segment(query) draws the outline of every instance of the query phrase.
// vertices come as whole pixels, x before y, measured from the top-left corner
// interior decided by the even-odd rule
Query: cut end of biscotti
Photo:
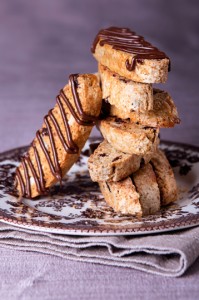
[[[142,112],[144,113],[153,109],[153,90],[151,84],[146,84],[132,81],[120,76],[116,73],[112,72],[106,67],[100,64],[98,68],[101,80],[102,92],[102,98],[107,100],[111,105],[115,105],[119,110],[127,114],[133,112],[131,111],[136,111],[137,113]]]
[[[113,208],[117,212],[124,214],[144,216],[157,213],[160,209],[160,205],[167,205],[177,200],[178,196],[178,191],[176,182],[173,171],[163,151],[158,149],[149,163],[141,166],[138,170],[122,180],[115,182],[113,180],[107,181],[102,181],[98,180],[98,184],[107,204]]]
[[[154,156],[155,150],[147,153],[147,155],[142,155],[128,154],[117,150],[113,147],[105,140],[97,147],[97,148],[93,154],[89,157],[88,162],[88,167],[91,179],[95,182],[104,181],[119,181],[127,177],[131,174],[135,172],[139,169],[141,165],[148,163],[153,156]]]
[[[131,177],[138,193],[139,193],[140,197],[140,201],[143,213],[143,215],[148,215],[153,214],[159,211],[160,209],[160,193],[159,188],[157,182],[156,176],[151,165],[147,164],[141,168],[135,173],[131,175]]]
[[[145,154],[150,151],[157,147],[158,138],[159,130],[158,128],[147,127],[135,124],[129,121],[114,117],[109,117],[104,119],[99,122],[99,128],[104,138],[116,149],[123,152],[131,154],[135,154],[139,155],[141,154]]]
[[[109,114],[118,118],[130,120],[132,122],[134,122],[143,126],[148,126],[152,127],[165,128],[173,127],[177,124],[180,124],[180,119],[178,115],[177,109],[172,98],[167,92],[157,89],[153,89],[153,110],[149,111],[141,112],[133,111],[129,113],[122,109],[118,104],[114,105],[109,105]]]
[[[157,183],[155,175],[152,168],[150,164],[146,164],[146,165],[136,172],[130,176],[118,182],[99,182],[99,186],[102,193],[108,205],[112,207],[115,211],[124,214],[144,216],[158,212],[160,208],[160,194]]]
[[[117,213],[121,213],[127,215],[137,215],[142,216],[142,210],[140,202],[140,197],[136,190],[135,186],[134,186],[130,177],[128,177],[122,181],[116,182],[99,182],[99,186],[102,193],[107,204],[114,209]]]
[[[156,176],[158,185],[159,187],[161,198],[161,204],[163,205],[167,205],[171,203],[176,201],[178,198],[178,190],[177,185],[173,171],[168,160],[166,156],[162,150],[158,149],[158,150],[152,158],[150,162],[152,166]]]

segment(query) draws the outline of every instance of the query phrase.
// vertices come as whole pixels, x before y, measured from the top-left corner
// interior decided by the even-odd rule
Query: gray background
[[[29,143],[33,137],[36,129],[41,126],[43,114],[48,113],[48,109],[54,106],[56,96],[61,87],[67,83],[69,73],[96,72],[97,64],[90,52],[90,46],[94,37],[100,28],[112,25],[129,26],[165,51],[170,56],[172,63],[172,69],[167,83],[162,87],[170,92],[178,108],[182,123],[173,129],[162,129],[162,138],[175,141],[179,141],[199,145],[198,98],[199,61],[198,16],[199,8],[198,1],[189,0],[185,1],[181,0],[168,1],[158,0],[141,0],[133,1],[103,0],[99,1],[91,0],[60,0],[8,1],[0,0],[0,118],[1,122],[0,137],[0,151]]]
[[[69,73],[96,72],[97,65],[90,52],[90,46],[95,35],[99,29],[110,25],[127,26],[133,29],[166,52],[170,56],[172,63],[172,71],[169,75],[169,79],[163,88],[170,92],[178,108],[182,124],[173,129],[163,129],[161,137],[165,139],[199,145],[198,98],[199,60],[198,17],[199,6],[197,1],[189,0],[185,1],[181,0],[166,1],[160,0],[103,0],[99,1],[91,0],[43,0],[21,1],[0,0],[0,151],[23,145],[29,143],[42,122],[42,118],[55,103],[55,96],[67,81]],[[185,277],[177,279],[162,278],[127,269],[115,268],[67,261],[57,258],[29,253],[19,253],[0,249],[0,299],[107,299],[167,299],[196,299],[198,295],[199,261],[192,267]],[[35,280],[29,281],[30,274],[35,274]]]

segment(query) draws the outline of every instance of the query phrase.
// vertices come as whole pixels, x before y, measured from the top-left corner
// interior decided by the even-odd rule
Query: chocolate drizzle
[[[168,58],[165,53],[161,51],[157,48],[151,45],[149,42],[145,41],[143,37],[138,35],[134,32],[127,28],[108,27],[110,28],[100,30],[94,41],[91,50],[94,54],[96,47],[99,41],[100,46],[104,46],[106,44],[113,46],[113,50],[114,49],[133,54],[132,61],[126,60],[126,67],[128,71],[133,71],[138,63],[142,64],[144,59],[163,59]],[[170,69],[170,61],[169,63],[169,71]]]
[[[39,156],[38,151],[34,143],[34,141],[31,146],[33,147],[34,153],[36,160],[37,165],[39,174],[39,185],[37,187],[40,194],[44,194],[46,190],[45,187],[44,175],[43,172],[41,162]]]
[[[22,159],[22,166],[24,170],[25,180],[26,184],[25,185],[25,194],[29,197],[31,196],[30,181],[29,177],[28,170],[26,163],[26,158],[25,155]]]
[[[65,129],[65,134],[61,130],[58,122],[52,108],[44,118],[44,127],[36,132],[36,138],[38,141],[41,149],[48,163],[51,172],[58,182],[59,180],[61,184],[63,176],[59,161],[52,129],[52,124],[66,153],[75,154],[79,152],[79,148],[78,147],[73,140],[70,128],[67,117],[67,113],[65,112],[63,103],[67,106],[71,114],[79,125],[88,126],[93,126],[97,118],[89,115],[85,114],[82,108],[77,89],[78,87],[78,74],[73,74],[75,75],[70,75],[69,80],[74,101],[74,108],[73,106],[62,89],[59,94],[56,98],[57,103]],[[36,188],[39,194],[46,194],[47,190],[45,184],[44,174],[41,161],[39,155],[38,150],[35,144],[35,140],[31,145],[35,159],[38,171],[37,172],[35,168],[28,153],[23,156],[21,160],[21,166],[23,170],[24,174],[24,180],[20,168],[17,168],[16,173],[16,178],[21,190],[21,195],[26,197],[31,198],[31,183],[30,179],[32,174],[32,176],[36,184]],[[50,148],[52,152],[53,159],[51,158],[50,153],[45,143],[44,137],[49,137],[50,143]],[[65,139],[64,134],[66,137]]]

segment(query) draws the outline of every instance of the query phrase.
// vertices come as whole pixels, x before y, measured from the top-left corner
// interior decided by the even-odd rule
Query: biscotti
[[[47,188],[51,187],[55,183],[62,180],[65,174],[77,160],[83,147],[100,112],[102,99],[101,91],[98,78],[95,75],[87,74],[81,75],[71,75],[69,79],[69,84],[64,87],[57,98],[57,102],[55,106],[44,118],[44,122],[41,129],[37,131],[36,136],[26,154],[22,159],[21,163],[17,169],[16,174],[16,186],[20,196],[32,198],[45,193]]]
[[[144,126],[157,127],[164,127],[166,128],[173,127],[181,122],[178,115],[177,109],[172,99],[168,93],[164,91],[157,89],[153,89],[153,110],[149,111],[141,112],[133,111],[129,113],[122,109],[118,101],[117,105],[110,105],[108,109],[109,111],[109,115],[117,117],[123,119],[127,119],[131,121]]]
[[[150,163],[152,164],[154,172],[155,172],[158,184],[160,191],[161,199],[161,203],[162,205],[166,205],[177,200],[178,196],[178,191],[174,174],[169,162],[166,157],[163,151],[159,150],[158,150],[152,158]]]
[[[160,193],[157,181],[156,176],[150,163],[141,168],[132,176],[134,184],[136,187],[136,189],[140,196],[140,199],[142,207],[143,215],[147,215],[152,214],[160,210]]]
[[[97,148],[92,155],[88,158],[88,167],[91,179],[95,182],[104,181],[119,181],[127,177],[131,174],[135,172],[139,169],[141,165],[148,163],[155,154],[155,151],[148,152],[147,155],[142,155],[128,154],[117,150],[113,147],[105,140],[97,147]]]
[[[99,186],[102,193],[108,205],[112,207],[115,211],[124,214],[134,215],[138,215],[142,216],[156,213],[160,208],[160,195],[155,175],[152,168],[150,164],[147,164],[134,174],[121,181],[117,182],[99,182]]]
[[[167,79],[170,61],[166,54],[144,40],[144,38],[127,28],[108,27],[110,28],[100,30],[94,41],[91,49],[94,56],[98,62],[107,67],[113,72],[133,81],[144,83],[164,83]]]
[[[161,127],[172,127],[180,122],[175,104],[168,93],[153,88],[152,83],[162,83],[166,81],[170,67],[170,60],[165,53],[161,51],[148,42],[144,38],[127,28],[110,27],[110,28],[100,30],[93,43],[92,52],[98,63],[98,74],[70,75],[68,84],[60,91],[55,105],[44,118],[43,124],[38,131],[26,154],[22,156],[20,165],[16,169],[15,183],[18,197],[34,198],[51,192],[50,187],[56,183],[65,184],[64,177],[71,167],[78,159],[81,151],[88,138],[93,126],[97,125],[105,141],[99,144],[95,143],[88,149],[87,144],[83,151],[84,159],[78,161],[78,169],[85,165],[86,156],[91,156],[88,160],[88,167],[91,179],[99,185],[106,202],[117,212],[121,214],[144,216],[157,213],[160,209],[161,204],[166,205],[177,199],[177,188],[174,175],[167,159],[162,151],[158,150],[159,138],[159,131]],[[78,184],[87,174],[82,177],[76,174],[74,184]],[[73,178],[68,174],[67,178],[72,184]],[[89,195],[82,200],[90,199]],[[136,218],[127,217],[133,221]],[[89,208],[90,202],[85,203]],[[53,193],[58,189],[52,189]],[[86,171],[84,166],[82,172]],[[120,214],[118,218],[120,223]],[[60,192],[64,193],[65,189]]]
[[[109,117],[104,119],[99,122],[99,128],[104,138],[116,149],[123,152],[131,154],[138,154],[136,155],[145,154],[148,152],[152,151],[157,148],[159,130],[158,128],[154,128],[141,126],[134,123],[129,122],[128,120],[124,120],[113,117]]]
[[[114,209],[114,211],[119,213],[126,214],[134,215],[138,214],[142,217],[142,209],[140,201],[140,197],[136,190],[136,188],[133,183],[130,177],[127,177],[127,178],[121,181],[117,182],[109,182],[103,181],[99,182],[99,186],[102,193],[107,204]]]
[[[146,112],[153,109],[153,90],[151,84],[138,83],[120,76],[118,74],[111,72],[108,68],[103,66],[104,65],[99,64],[98,70],[100,75],[102,88],[102,98],[107,100],[111,105],[115,105],[118,109],[127,114],[133,112],[131,111],[136,111],[137,113],[142,112]]]

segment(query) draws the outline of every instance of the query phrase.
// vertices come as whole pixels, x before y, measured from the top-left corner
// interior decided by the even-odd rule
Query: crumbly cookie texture
[[[126,68],[126,61],[131,62],[135,55],[125,52],[118,50],[113,49],[112,45],[104,44],[102,47],[100,44],[100,39],[96,46],[95,51],[93,54],[97,61],[103,65],[107,67],[113,72],[117,73],[121,76],[134,81],[142,83],[165,83],[168,76],[169,60],[168,58],[160,59],[143,59],[141,64],[137,64],[134,70],[130,71]]]
[[[162,205],[166,205],[177,200],[178,196],[178,191],[176,182],[173,171],[168,160],[167,159],[163,151],[159,150],[155,153],[155,154],[151,160],[151,163],[153,167],[153,169],[156,175],[157,181],[159,187],[161,198],[161,203]]]
[[[115,212],[121,213],[123,214],[138,215],[142,216],[142,209],[140,201],[140,197],[136,190],[136,189],[130,177],[127,177],[127,178],[121,181],[117,182],[109,182],[103,181],[99,182],[99,186],[102,193],[107,204],[113,208]]]
[[[133,175],[133,181],[137,191],[139,193],[140,197],[141,206],[142,206],[143,215],[146,215],[153,214],[160,210],[160,193],[159,188],[157,182],[156,176],[151,165],[147,164],[141,168],[135,173]]]
[[[137,172],[123,180],[118,182],[99,182],[99,186],[102,193],[108,205],[112,207],[116,211],[125,214],[145,216],[145,215],[152,214],[156,213],[160,208],[160,195],[155,175],[152,168],[150,164],[147,164]]]
[[[41,190],[37,189],[39,185],[41,185],[42,177],[43,175],[43,184],[45,185],[45,189],[50,187],[58,181],[58,178],[52,173],[52,168],[56,169],[55,156],[57,154],[58,166],[61,169],[62,178],[65,174],[77,160],[84,145],[90,134],[93,124],[87,126],[79,124],[74,117],[65,102],[62,95],[59,95],[61,106],[63,107],[63,114],[61,114],[60,106],[56,102],[55,106],[51,112],[56,120],[58,126],[60,130],[61,134],[59,135],[51,118],[47,117],[50,128],[51,129],[52,137],[51,138],[45,122],[44,122],[41,129],[37,132],[42,137],[45,149],[46,149],[46,155],[44,152],[38,139],[38,134],[37,134],[26,155],[30,158],[31,165],[27,160],[22,158],[22,162],[17,169],[16,186],[20,195],[33,198],[41,194]],[[77,86],[77,92],[81,105],[81,107],[84,113],[90,116],[98,117],[101,108],[102,96],[98,78],[94,75],[90,74],[84,74],[82,75],[78,75],[76,84]],[[73,111],[78,115],[77,107],[76,107],[72,90],[71,83],[62,88],[64,93],[72,107]],[[76,153],[68,153],[63,146],[61,140],[61,136],[64,141],[69,144],[69,139],[73,140],[71,144],[76,145],[77,149]],[[71,137],[69,138],[67,133],[63,115],[66,117]],[[20,183],[19,172],[20,172],[22,181],[25,186],[24,192]],[[47,157],[48,156],[52,163],[53,167],[49,164]],[[53,151],[52,142],[54,143],[55,151]],[[40,162],[41,169],[40,171],[38,161]],[[30,190],[30,195],[27,191],[28,187]]]
[[[124,120],[113,117],[109,117],[99,122],[99,128],[103,136],[114,148],[118,150],[126,153],[133,154],[142,155],[154,150],[157,146],[158,140],[159,129],[157,128],[146,127],[129,122],[128,120]]]
[[[117,74],[112,72],[106,67],[100,64],[99,63],[98,70],[101,78],[102,92],[102,98],[107,100],[112,105],[114,105],[123,112],[127,114],[131,113],[132,111],[141,112],[145,112],[149,111],[153,109],[153,93],[152,84],[148,84],[136,82],[132,81],[120,76]]]
[[[94,152],[90,157],[88,161],[88,167],[91,179],[95,182],[104,181],[119,181],[125,178],[139,169],[141,165],[148,163],[154,155],[155,151],[148,152],[146,155],[142,155],[128,154],[117,150],[113,147],[105,140],[97,147],[97,148]]]
[[[109,112],[111,116],[115,116],[119,118],[126,119],[130,119],[130,121],[144,126],[159,127],[166,127],[164,128],[174,127],[175,125],[180,123],[180,120],[178,114],[177,109],[172,99],[168,93],[164,91],[162,91],[158,89],[154,89],[153,92],[154,102],[153,110],[151,111],[141,112],[133,111],[129,113],[122,109],[122,106],[119,105],[119,103],[116,105],[111,105],[109,109]]]

